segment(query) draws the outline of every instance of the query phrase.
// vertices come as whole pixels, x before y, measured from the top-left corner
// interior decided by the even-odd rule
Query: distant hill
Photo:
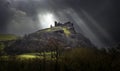
[[[10,45],[10,46],[5,48],[5,51],[9,54],[15,54],[13,53],[17,54],[31,52],[40,52],[45,50],[48,51],[53,49],[53,47],[60,47],[65,49],[69,48],[80,47],[86,47],[90,48],[94,47],[89,40],[90,39],[88,39],[81,34],[76,32],[74,28],[74,24],[70,22],[64,23],[65,24],[55,22],[55,26],[53,27],[52,25],[51,28],[47,28],[42,30],[39,30],[33,33],[26,35],[22,38],[15,41],[16,42]]]
[[[19,37],[18,36],[11,34],[0,34],[0,41],[4,41],[11,40],[15,40]]]

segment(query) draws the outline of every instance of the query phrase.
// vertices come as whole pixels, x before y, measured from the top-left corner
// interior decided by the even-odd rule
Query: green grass
[[[16,40],[18,37],[16,35],[6,34],[0,34],[0,41],[12,40]]]
[[[61,27],[54,27],[50,28],[44,29],[45,32],[51,32],[55,31],[60,30],[63,28]]]
[[[68,36],[72,33],[66,28],[68,27],[54,27],[52,28],[48,28],[43,30],[46,32],[51,32],[59,30],[63,30],[66,36]]]
[[[17,59],[24,60],[28,59],[26,60],[33,59],[37,59],[35,58],[39,59],[43,59],[43,56],[32,55],[28,54],[20,54],[22,55],[10,56],[1,56],[0,58],[4,60],[10,60],[11,57]]]
[[[44,53],[24,53],[26,54],[22,54],[13,56],[13,57],[24,60],[25,59],[37,59],[35,58],[39,59],[43,59],[44,57]],[[51,52],[45,52],[45,56],[47,60],[50,60],[51,58]],[[1,56],[0,58],[2,58],[6,60],[10,60],[8,59],[12,56]],[[53,52],[52,51],[52,53],[53,53]]]
[[[35,55],[23,54],[22,55],[18,55],[17,58],[18,58],[22,59],[20,58],[25,59],[31,59],[36,58],[40,58],[40,56]]]
[[[65,34],[67,35],[65,36],[69,36],[71,33],[68,29],[64,27],[63,29]]]
[[[15,56],[17,57],[21,57],[19,58],[18,59],[11,56],[2,56],[3,58],[8,59],[9,59],[8,61],[0,58],[0,69],[1,69],[0,71],[120,71],[120,53],[111,54],[111,52],[109,52],[98,50],[91,48],[84,48],[80,47],[82,48],[76,48],[63,52],[59,58],[54,60],[48,60],[48,57],[45,58],[47,59],[38,59],[40,58],[35,59],[33,58],[37,58],[35,57],[40,55],[37,55],[41,53],[29,53],[18,55]],[[48,55],[49,57],[51,53],[49,52],[45,52],[46,57]],[[44,56],[42,56],[43,52],[40,57],[42,57]],[[23,59],[20,59],[21,58]]]

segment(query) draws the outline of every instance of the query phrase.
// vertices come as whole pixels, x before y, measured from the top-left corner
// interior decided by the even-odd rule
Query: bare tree
[[[58,71],[59,70],[58,67],[58,63],[59,57],[64,46],[63,42],[56,38],[52,37],[50,39],[49,37],[48,43],[49,44],[47,44],[49,49],[51,52],[51,60],[54,56],[55,57],[56,65],[55,66],[55,70]]]

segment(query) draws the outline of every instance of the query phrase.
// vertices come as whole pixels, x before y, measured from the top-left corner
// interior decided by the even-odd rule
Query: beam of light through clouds
[[[87,0],[67,0],[7,0],[5,1],[9,1],[10,5],[8,8],[9,8],[9,12],[13,14],[12,15],[9,21],[10,22],[5,25],[4,26],[5,30],[7,30],[7,33],[14,33],[20,35],[20,34],[23,35],[26,33],[30,33],[41,29],[48,28],[50,27],[50,25],[54,26],[54,21],[62,22],[62,23],[70,21],[74,23],[75,29],[77,28],[78,33],[79,31],[82,32],[83,35],[90,39],[93,44],[99,47],[102,47],[107,46],[106,43],[106,42],[109,43],[112,39],[112,38],[109,33],[110,32],[107,32],[105,28],[104,30],[102,25],[101,27],[101,23],[95,20],[96,19],[92,17],[94,16],[89,13],[91,12],[96,14],[93,15],[99,14],[99,12],[97,11],[104,12],[105,9],[108,9],[105,7],[109,7],[109,5],[107,5],[111,2],[109,0],[101,1],[99,2],[102,2],[98,5],[95,5],[99,7],[100,8],[98,8],[93,5],[91,5],[93,3]],[[96,2],[97,1],[93,0],[91,1]],[[86,3],[86,1],[90,2],[90,3]],[[96,10],[93,12],[94,9],[98,9]],[[92,28],[91,27],[91,26],[95,28],[94,29]],[[103,42],[104,40],[108,40],[104,42]],[[90,4],[90,7],[88,7],[89,5]],[[6,11],[6,7],[5,10]],[[103,2],[105,3],[102,3]]]
[[[42,13],[44,14],[40,13],[38,16],[38,18],[41,28],[42,29],[51,27],[50,26],[50,25],[54,26],[54,22],[57,21],[57,20],[54,15],[55,14],[53,14],[49,12],[47,13]]]
[[[107,32],[94,20],[86,11],[82,10],[82,14],[84,14],[87,19],[88,17],[88,20],[92,22],[91,24],[96,27],[99,31],[101,33],[103,33],[101,34],[105,36],[105,37],[110,39],[111,38],[109,34],[107,33],[109,32]]]
[[[114,41],[113,40],[109,33],[103,28],[99,25],[99,23],[94,20],[85,10],[81,10],[82,14],[89,20],[85,23],[89,23],[95,28],[96,28],[97,32],[98,33],[94,33],[94,35],[99,36],[101,35],[102,37],[103,35],[104,41],[100,41],[102,42],[102,46],[104,43],[104,46],[101,47],[107,46],[105,47],[110,47],[105,44],[112,44],[110,42]],[[91,29],[92,33],[94,30]],[[98,36],[99,40],[102,40],[99,38]],[[107,43],[106,41],[107,39]],[[90,22],[91,22],[92,23],[90,23]]]
[[[70,10],[69,8],[66,12],[70,15],[72,16],[72,18],[75,22],[81,29],[83,32],[84,36],[85,36],[90,39],[93,44],[98,47],[102,47],[100,46],[104,44],[100,41],[100,40],[91,30],[86,24],[86,22],[81,18],[83,17],[79,17],[79,16],[74,10],[70,8]]]

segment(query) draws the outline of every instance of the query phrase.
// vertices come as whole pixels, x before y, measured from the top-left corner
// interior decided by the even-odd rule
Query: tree
[[[49,49],[51,52],[51,60],[54,55],[56,60],[55,71],[56,71],[60,70],[58,68],[58,60],[62,50],[63,50],[64,45],[63,42],[56,38],[52,37],[51,36],[48,40],[48,44],[47,44]]]
[[[4,53],[4,47],[5,47],[3,43],[1,41],[0,43],[0,55],[3,55]]]

